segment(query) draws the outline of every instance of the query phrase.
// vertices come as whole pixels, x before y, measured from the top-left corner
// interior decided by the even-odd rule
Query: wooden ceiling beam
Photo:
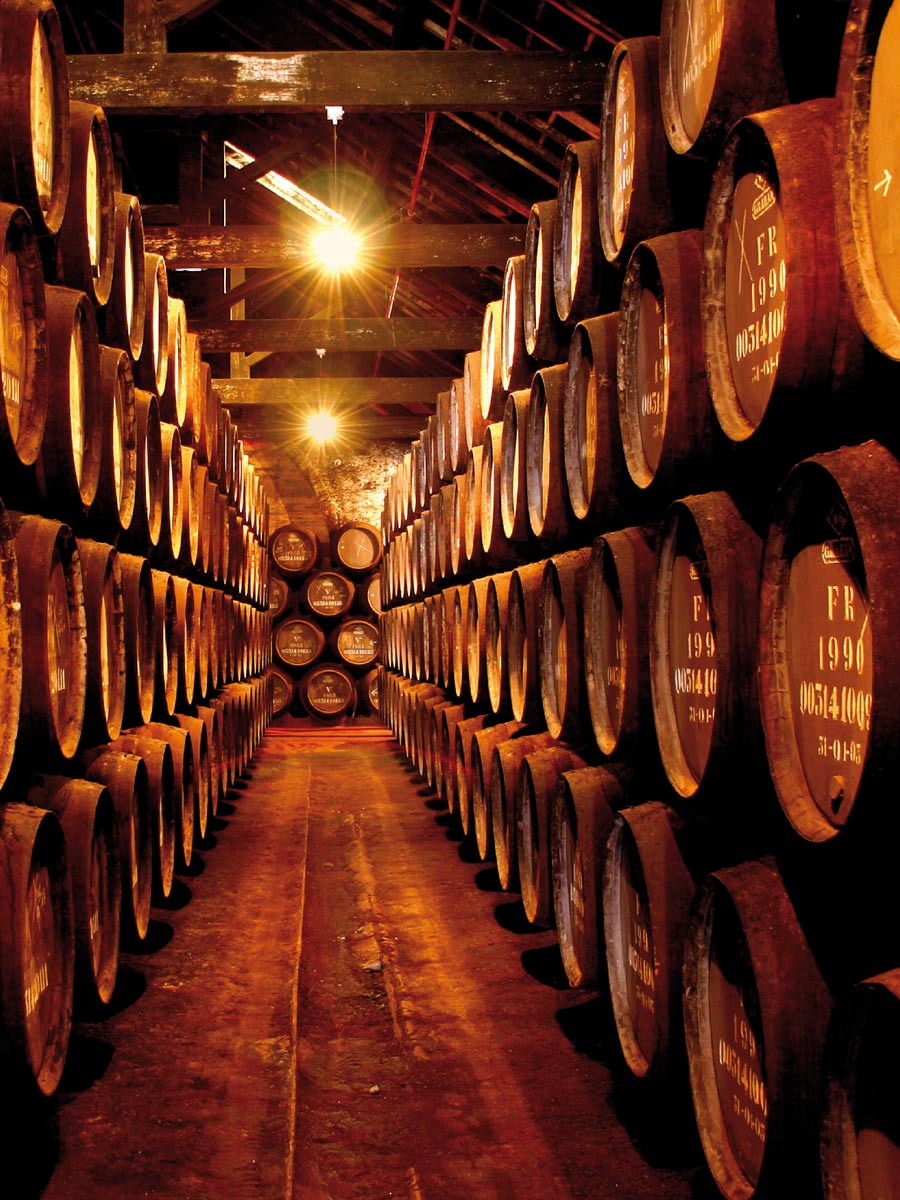
[[[367,267],[429,268],[503,266],[509,257],[524,253],[525,224],[445,225],[426,225],[406,223],[392,225],[365,235],[362,255]],[[235,267],[284,269],[294,263],[298,272],[310,267],[310,223],[306,222],[296,235],[268,226],[243,225],[219,226],[145,226],[145,242],[148,249],[163,255],[170,269]]]
[[[375,404],[387,406],[406,405],[424,405],[434,407],[438,392],[449,390],[452,380],[448,377],[369,377],[365,378],[295,378],[213,379],[213,386],[227,407],[238,406],[268,407],[287,405],[310,406],[322,403],[336,409],[357,408]]]
[[[448,53],[441,51],[312,51],[308,52],[100,54],[71,56],[68,61],[71,97],[100,104],[109,115],[156,115],[185,116],[201,114],[324,112],[325,105],[341,104],[347,112],[476,111],[535,111],[600,106],[605,65],[601,58],[583,54],[471,51]]]
[[[364,317],[327,319],[323,318],[231,321],[218,324],[192,324],[192,331],[198,333],[203,353],[312,351],[321,348],[334,352],[379,351],[468,351],[480,347],[483,321],[482,317],[434,319]]]

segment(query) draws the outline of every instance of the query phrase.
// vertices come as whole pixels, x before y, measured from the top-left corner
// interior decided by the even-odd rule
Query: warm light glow
[[[338,431],[339,422],[333,414],[324,410],[319,410],[308,415],[306,419],[306,434],[311,440],[321,444],[334,440]]]
[[[356,264],[360,248],[360,238],[344,226],[332,225],[318,232],[313,239],[313,247],[316,257],[325,269],[335,273],[351,268]]]
[[[276,171],[269,171],[258,178],[256,182],[277,196],[322,224],[330,225],[347,221],[345,217]],[[225,145],[226,165],[236,169],[241,169],[255,162],[255,156],[226,140]]]

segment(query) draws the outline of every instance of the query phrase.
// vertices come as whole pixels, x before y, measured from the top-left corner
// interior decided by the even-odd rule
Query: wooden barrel
[[[192,860],[195,841],[195,823],[194,818],[197,805],[196,795],[198,784],[194,754],[189,731],[176,726],[153,720],[142,727],[126,731],[127,735],[149,738],[167,743],[171,751],[174,783],[175,833],[174,841],[176,870],[181,871],[188,869]]]
[[[526,755],[551,745],[550,734],[543,732],[522,735],[497,744],[493,749],[489,771],[491,838],[498,876],[502,891],[516,891],[519,885],[516,835],[521,765]]]
[[[472,448],[467,459],[465,495],[465,533],[462,557],[469,573],[476,574],[481,571],[484,561],[484,551],[481,533],[481,499],[483,443]],[[484,438],[491,436],[486,426]]]
[[[13,205],[0,204],[0,378],[0,446],[9,448],[11,461],[30,467],[38,458],[44,433],[49,402],[49,383],[47,347],[47,318],[42,265],[36,237],[25,209]]]
[[[85,746],[111,740],[118,736],[123,720],[127,680],[125,610],[122,571],[117,551],[107,544],[78,539],[76,544],[82,567],[87,665],[84,715],[81,741]]]
[[[486,305],[483,322],[480,365],[480,396],[482,420],[486,423],[500,419],[505,398],[501,376],[502,300],[491,301]]]
[[[382,550],[380,532],[372,526],[359,522],[342,526],[336,537],[335,546],[336,557],[342,569],[352,574],[365,574],[377,566],[381,558]]]
[[[705,0],[693,4],[685,0],[664,0],[660,29],[659,63],[662,111],[665,131],[675,152],[715,157],[728,130],[740,117],[785,103],[788,97],[779,50],[775,14],[776,0],[738,0],[727,7],[716,0]]]
[[[85,292],[96,306],[104,306],[110,298],[115,254],[115,166],[109,128],[103,109],[93,104],[72,100],[70,106],[71,177],[65,213],[58,240],[63,279],[67,286]]]
[[[20,597],[44,597],[41,603],[25,602],[21,604],[22,655],[29,668],[23,672],[21,709],[17,749],[45,755],[49,743],[66,759],[73,757],[81,735],[85,706],[87,666],[86,627],[82,566],[74,537],[66,525],[39,517],[10,512],[10,526],[14,534]]]
[[[866,335],[882,353],[900,360],[900,273],[897,269],[897,186],[890,183],[900,177],[894,126],[898,100],[898,81],[895,67],[900,31],[897,12],[879,0],[863,0],[853,5],[853,19],[847,22],[841,53],[835,100],[834,193],[838,245],[844,273],[856,316]]]
[[[153,640],[155,648],[154,693],[153,711],[156,718],[163,719],[174,715],[178,693],[178,641],[176,633],[177,617],[176,599],[173,578],[169,573],[154,568],[150,570],[153,595]]]
[[[501,387],[505,396],[511,391],[529,387],[534,367],[526,348],[523,315],[525,254],[509,257],[504,270],[501,315]]]
[[[673,811],[655,800],[621,812],[607,831],[602,897],[609,988],[620,1046],[627,1066],[636,1077],[676,1081],[685,1068],[681,976],[685,940],[695,882],[682,845],[686,836]]]
[[[113,802],[117,823],[122,906],[121,910],[123,943],[137,946],[146,938],[149,926],[153,879],[153,857],[155,829],[151,804],[150,778],[143,758],[135,754],[102,747],[81,756],[85,779],[106,787]]]
[[[461,585],[452,592],[452,616],[449,627],[453,631],[447,634],[452,646],[451,665],[451,678],[452,690],[457,697],[463,698],[467,687],[468,663],[467,649],[469,634],[469,585]]]
[[[576,740],[587,731],[583,661],[583,603],[592,548],[586,547],[555,556],[546,561],[542,577],[537,641],[541,698],[547,729],[555,739]]]
[[[307,668],[319,658],[324,650],[325,640],[322,629],[312,621],[299,617],[291,617],[276,626],[273,635],[274,654],[283,663],[292,668]]]
[[[481,459],[481,486],[480,490],[481,512],[479,524],[484,563],[493,567],[506,563],[521,561],[521,549],[509,541],[505,533],[502,512],[502,492],[501,483],[503,422],[492,422],[486,427]]]
[[[520,889],[525,916],[531,925],[551,927],[554,919],[551,879],[550,834],[550,813],[556,789],[563,773],[587,767],[585,761],[568,748],[557,745],[534,751],[523,758],[519,775],[519,786],[516,804],[516,849]]]
[[[26,0],[4,6],[0,60],[0,78],[3,82],[0,109],[0,193],[18,200],[27,211],[36,231],[41,235],[58,233],[67,207],[71,166],[71,146],[68,72],[63,37],[57,12],[52,0]]]
[[[49,1096],[55,1092],[62,1074],[70,1036],[73,996],[74,946],[72,904],[64,835],[57,817],[46,810],[19,803],[0,804],[0,907],[5,915],[0,931],[0,1060],[6,1080],[28,1093]]]
[[[136,502],[137,460],[135,393],[131,363],[126,351],[101,345],[99,375],[101,426],[101,446],[100,469],[97,492],[91,507],[90,517],[94,532],[113,538],[131,527]]]
[[[187,338],[188,334],[185,302],[170,295],[168,297],[167,336],[167,365],[165,381],[159,393],[161,419],[181,428],[185,423],[187,414],[189,377],[187,369]]]
[[[147,252],[145,256],[144,278],[145,282],[144,327],[140,354],[135,360],[135,378],[137,385],[151,392],[158,398],[165,387],[168,370],[168,354],[169,334],[168,330],[169,310],[168,279],[165,261],[160,255]]]
[[[598,217],[602,250],[608,262],[625,265],[638,242],[667,233],[675,227],[674,194],[670,172],[670,153],[661,113],[659,75],[659,38],[652,36],[621,40],[612,51],[604,82],[601,124]]]
[[[156,646],[154,634],[155,609],[151,568],[145,558],[120,553],[119,561],[122,572],[126,650],[126,685],[124,719],[130,724],[144,725],[152,715],[154,699]]]
[[[535,720],[543,717],[539,671],[538,645],[539,611],[542,579],[546,559],[537,563],[524,565],[513,570],[507,600],[508,621],[506,651],[509,695],[513,716],[518,720]]]
[[[526,730],[527,726],[521,722],[507,721],[475,731],[471,748],[471,827],[468,832],[472,833],[479,858],[484,862],[494,857],[491,800],[491,774],[494,765],[493,752],[496,747]]]
[[[114,260],[109,298],[100,317],[105,344],[128,352],[132,360],[140,358],[144,339],[146,295],[144,232],[140,202],[136,196],[119,192],[115,196]]]
[[[178,562],[185,571],[196,568],[200,559],[200,548],[201,528],[205,514],[205,486],[207,478],[207,469],[200,464],[195,447],[181,445],[182,508],[177,518],[181,524]]]
[[[194,703],[197,673],[197,648],[199,628],[199,614],[197,610],[196,588],[192,581],[173,575],[172,580],[175,596],[174,642],[176,647],[178,705],[188,706]]]
[[[384,610],[382,602],[382,582],[380,574],[376,572],[363,580],[357,585],[357,596],[360,608],[374,617],[380,616]]]
[[[897,1106],[893,1101],[894,1084],[900,1065],[900,968],[858,982],[840,999],[830,1022],[824,1065],[825,1084],[820,1156],[824,1200],[878,1197],[895,1200],[900,1172],[900,1131]]]
[[[166,741],[142,735],[139,729],[134,735],[124,734],[99,751],[140,757],[147,771],[150,832],[152,847],[152,900],[157,903],[168,898],[171,893],[174,875],[176,828],[177,823],[176,806],[180,801],[177,795],[172,750]]]
[[[318,571],[308,577],[304,586],[302,599],[313,614],[321,619],[331,619],[340,617],[347,613],[353,604],[354,590],[352,582],[344,575],[335,571]]]
[[[481,396],[481,349],[467,353],[464,360],[463,385],[463,427],[458,436],[466,449],[460,451],[464,462],[470,450],[481,443],[483,437],[484,419],[482,415]]]
[[[359,698],[363,701],[370,714],[374,716],[380,715],[381,709],[381,688],[379,672],[377,666],[366,673],[359,681],[357,688]]]
[[[839,835],[851,818],[876,837],[891,824],[885,785],[894,772],[900,715],[898,647],[891,631],[891,591],[900,555],[896,518],[900,495],[900,464],[878,443],[870,442],[805,460],[787,476],[773,507],[763,560],[759,624],[760,699],[769,765],[782,808],[795,831],[817,843]]]
[[[605,260],[597,237],[600,152],[599,140],[589,139],[567,145],[560,172],[553,242],[553,288],[557,314],[564,324],[574,326],[579,321],[615,305],[615,297],[605,295],[612,292],[609,267]]]
[[[180,558],[184,518],[184,485],[182,473],[182,450],[180,434],[176,425],[161,421],[160,430],[162,453],[162,495],[160,529],[158,552],[163,561],[174,564]]]
[[[278,576],[272,575],[269,580],[268,591],[268,611],[273,620],[283,615],[290,603],[291,593],[288,583]]]
[[[332,635],[332,647],[339,661],[350,667],[368,667],[378,658],[380,649],[380,638],[378,626],[371,621],[358,618],[353,618],[341,622]]]
[[[353,678],[345,668],[336,664],[319,663],[308,671],[298,682],[297,689],[299,700],[308,714],[319,719],[335,719],[349,714],[354,710],[356,702],[356,688]]]
[[[485,669],[488,701],[492,712],[496,715],[501,715],[509,709],[509,682],[507,637],[508,633],[508,603],[512,571],[489,576],[484,609],[485,633]]]
[[[308,530],[294,525],[284,525],[275,530],[268,541],[272,561],[284,577],[291,579],[296,578],[305,574],[314,566],[318,557],[319,545],[315,534]]]
[[[196,446],[205,432],[203,427],[206,419],[208,403],[205,392],[201,387],[201,351],[199,335],[188,330],[184,338],[183,364],[185,409],[180,431],[184,441]],[[241,500],[241,515],[249,522],[254,502],[255,476],[247,464],[245,468],[245,488]]]
[[[162,440],[157,398],[150,392],[137,388],[134,395],[136,454],[137,464],[134,511],[131,524],[122,542],[136,554],[146,554],[159,543],[162,520],[163,467],[162,456]]]
[[[531,387],[511,392],[507,397],[502,424],[501,439],[499,491],[500,495],[500,513],[504,535],[510,542],[525,542],[531,537],[531,529],[528,517],[526,463],[526,438]]]
[[[473,744],[475,734],[485,727],[493,724],[493,718],[484,713],[480,713],[459,722],[456,727],[454,751],[455,769],[455,812],[464,836],[468,837],[472,830]]]
[[[560,322],[556,310],[553,285],[553,255],[558,208],[556,199],[532,205],[526,228],[525,251],[525,264],[523,282],[523,322],[525,343],[528,354],[537,362],[554,363],[565,353],[568,334]]]
[[[294,679],[285,672],[275,667],[269,667],[265,676],[271,681],[272,692],[271,713],[273,719],[286,714],[290,711],[294,695]]]
[[[663,765],[670,784],[681,797],[701,799],[700,792],[711,798],[721,794],[720,788],[747,783],[759,774],[759,721],[756,676],[757,654],[757,597],[762,543],[725,493],[709,493],[673,503],[660,536],[650,624],[651,678],[654,718]]]
[[[15,749],[22,699],[23,655],[21,611],[22,607],[19,586],[19,573],[16,555],[15,527],[0,503],[0,788],[5,781],[11,766]]]
[[[830,999],[776,871],[766,863],[750,862],[709,875],[697,892],[686,937],[683,985],[685,1034],[695,1114],[707,1162],[720,1191],[728,1199],[758,1195],[813,1195],[816,1189],[816,1127],[820,1101],[820,1074]]]
[[[628,472],[622,443],[617,394],[617,345],[619,318],[617,312],[584,320],[576,326],[570,343],[563,412],[563,453],[569,504],[577,521],[597,521],[602,528],[615,528],[637,504],[637,494]]]
[[[628,470],[637,487],[668,495],[691,488],[697,491],[710,477],[715,449],[713,412],[708,393],[700,320],[700,283],[703,235],[698,229],[666,235],[640,243],[631,256],[624,279],[618,331],[617,382],[621,436]]]
[[[767,436],[767,452],[795,462],[797,445],[808,451],[844,435],[846,408],[833,402],[861,382],[864,337],[848,307],[835,228],[834,195],[830,187],[833,134],[833,102],[827,99],[792,105],[743,119],[730,132],[714,175],[704,232],[703,329],[710,393],[720,425],[732,441]]]
[[[567,364],[559,364],[536,371],[534,377],[528,409],[525,465],[529,520],[534,537],[546,540],[564,539],[570,531],[572,520],[566,483],[564,441],[564,428]]]
[[[468,598],[464,652],[466,659],[466,679],[469,698],[474,704],[479,705],[487,701],[486,646],[486,609],[488,578],[482,577],[471,581],[468,587]]]
[[[648,615],[655,575],[656,528],[631,527],[596,538],[588,568],[584,605],[584,667],[586,691],[595,741],[602,754],[639,769],[650,768],[658,762],[653,724],[650,688]]]
[[[204,841],[207,836],[209,818],[212,814],[213,800],[213,783],[208,734],[205,722],[199,717],[178,712],[173,716],[177,726],[189,735],[185,751],[193,756],[193,772],[195,781],[194,796],[194,829],[195,843]]]
[[[626,802],[619,777],[606,767],[587,767],[563,773],[551,800],[550,821],[551,883],[554,915],[563,967],[570,987],[604,987],[606,975],[601,947],[604,910],[602,891],[604,852],[615,817],[615,811]]]
[[[79,516],[93,501],[98,490],[102,448],[103,419],[100,401],[100,366],[98,332],[93,307],[84,293],[61,287],[45,287],[51,396],[53,401],[48,410],[41,451],[46,490],[57,512]]]
[[[38,808],[52,811],[59,819],[64,834],[72,893],[72,907],[75,948],[74,977],[74,1003],[76,1015],[86,1015],[109,1003],[114,989],[118,970],[122,895],[117,816],[110,793],[103,784],[82,779],[37,775],[28,791],[28,802]]]

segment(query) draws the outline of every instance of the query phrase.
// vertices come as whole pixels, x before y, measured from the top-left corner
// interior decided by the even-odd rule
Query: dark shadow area
[[[127,966],[121,960],[112,997],[103,1014],[107,1018],[123,1012],[137,1002],[146,991],[147,987],[147,980],[142,971]],[[171,926],[165,925],[164,928],[169,931],[167,941],[171,940],[173,931]],[[159,924],[163,923],[151,922],[151,926]]]
[[[242,793],[247,790],[249,786],[249,782],[242,777],[238,777],[232,784],[228,792],[233,792]]]
[[[507,901],[496,905],[494,909],[494,918],[501,927],[509,932],[517,934],[524,934],[533,932],[533,928],[527,920],[520,897],[511,898]]]
[[[208,838],[212,834],[223,831],[228,828],[230,823],[222,818],[222,806],[220,803],[216,815],[211,815],[208,820],[207,833]]]
[[[577,1053],[595,1061],[609,1064],[613,1058],[621,1064],[610,1001],[606,995],[593,995],[589,999],[560,1008],[557,1012],[556,1019],[561,1031]]]
[[[205,852],[214,849],[217,844],[217,839],[211,831],[211,823],[208,823],[206,835],[202,837],[197,837],[195,845],[201,848]]]
[[[236,811],[235,806],[227,801],[227,799],[222,799],[219,803],[217,813],[215,820],[225,817],[229,817],[234,815]]]
[[[198,836],[195,842],[194,848],[192,852],[190,864],[186,866],[177,868],[178,874],[190,878],[196,878],[203,874],[206,869],[206,861],[197,851],[197,846],[202,843]]]
[[[426,784],[418,789],[416,794],[422,797],[430,797],[435,795],[434,789],[430,785]]]
[[[102,1078],[114,1056],[115,1048],[109,1041],[97,1036],[88,1027],[74,1026],[70,1037],[65,1066],[60,1084],[60,1093],[82,1093],[86,1091]]]
[[[192,891],[182,880],[177,877],[173,879],[171,892],[168,898],[157,900],[155,907],[169,911],[178,911],[187,905],[192,897]]]
[[[166,921],[151,918],[146,937],[133,952],[146,955],[155,953],[162,949],[169,944],[174,936],[174,927]],[[162,905],[154,903],[154,907],[162,907]]]
[[[521,958],[522,965],[527,974],[537,981],[555,990],[564,991],[568,989],[569,985],[563,966],[558,944],[554,943],[548,946],[533,948],[523,951]]]
[[[501,893],[502,889],[495,865],[488,865],[474,876],[474,881],[475,885],[480,891],[488,893]]]
[[[445,801],[437,795],[433,795],[432,798],[426,801],[424,807],[434,811],[447,812],[447,806]]]
[[[620,1056],[609,1099],[610,1106],[646,1162],[654,1168],[684,1169],[702,1164],[704,1157],[694,1118],[694,1112],[686,1076],[676,1083],[666,1083],[635,1079],[630,1074]],[[696,1192],[697,1197],[718,1196],[719,1192],[711,1180],[706,1179],[712,1190]]]
[[[52,1177],[60,1157],[58,1101],[24,1101],[18,1096],[14,1110],[6,1105],[0,1128],[0,1160],[2,1164],[0,1194],[10,1200],[39,1200]]]
[[[447,840],[459,842],[463,840],[464,836],[460,827],[457,814],[446,811],[435,818],[435,823],[438,827],[443,828]]]
[[[474,865],[482,862],[478,852],[477,847],[469,835],[461,835],[457,849],[460,860],[465,863]]]

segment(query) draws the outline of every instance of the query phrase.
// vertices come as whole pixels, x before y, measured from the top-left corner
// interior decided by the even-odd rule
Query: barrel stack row
[[[181,302],[168,294],[165,262],[144,250],[140,205],[135,197],[117,193],[111,139],[102,108],[70,100],[58,16],[50,0],[0,1],[0,71],[7,98],[0,115],[0,456],[4,480],[0,524],[0,1073],[7,1102],[52,1095],[64,1069],[72,1018],[102,1015],[115,987],[121,946],[137,947],[147,935],[152,904],[167,901],[175,873],[188,868],[227,789],[247,764],[270,716],[271,622],[267,612],[268,508],[264,490],[214,389]]]
[[[627,39],[614,49],[605,82],[600,139],[568,148],[555,200],[532,207],[523,256],[508,261],[501,298],[486,307],[483,338],[390,481],[382,519],[382,714],[403,746],[535,924],[555,927],[569,983],[609,990],[621,1052],[635,1077],[665,1082],[675,1103],[689,1092],[710,1173],[725,1197],[892,1196],[900,1170],[895,1071],[900,1027],[900,940],[895,897],[900,691],[900,650],[888,591],[900,568],[900,462],[884,399],[897,389],[897,193],[889,189],[900,146],[886,131],[896,112],[900,19],[887,4],[793,6],[790,24],[775,4],[665,2],[658,38]]]
[[[270,538],[269,612],[273,622],[273,656],[278,664],[269,670],[273,688],[273,717],[297,710],[318,720],[330,721],[360,712],[378,713],[377,671],[374,665],[379,656],[380,643],[381,577],[378,568],[382,552],[379,530],[362,523],[350,523],[337,530],[332,539],[334,547],[328,561],[337,561],[337,569],[322,565],[320,541],[312,531],[296,525],[283,525]]]

